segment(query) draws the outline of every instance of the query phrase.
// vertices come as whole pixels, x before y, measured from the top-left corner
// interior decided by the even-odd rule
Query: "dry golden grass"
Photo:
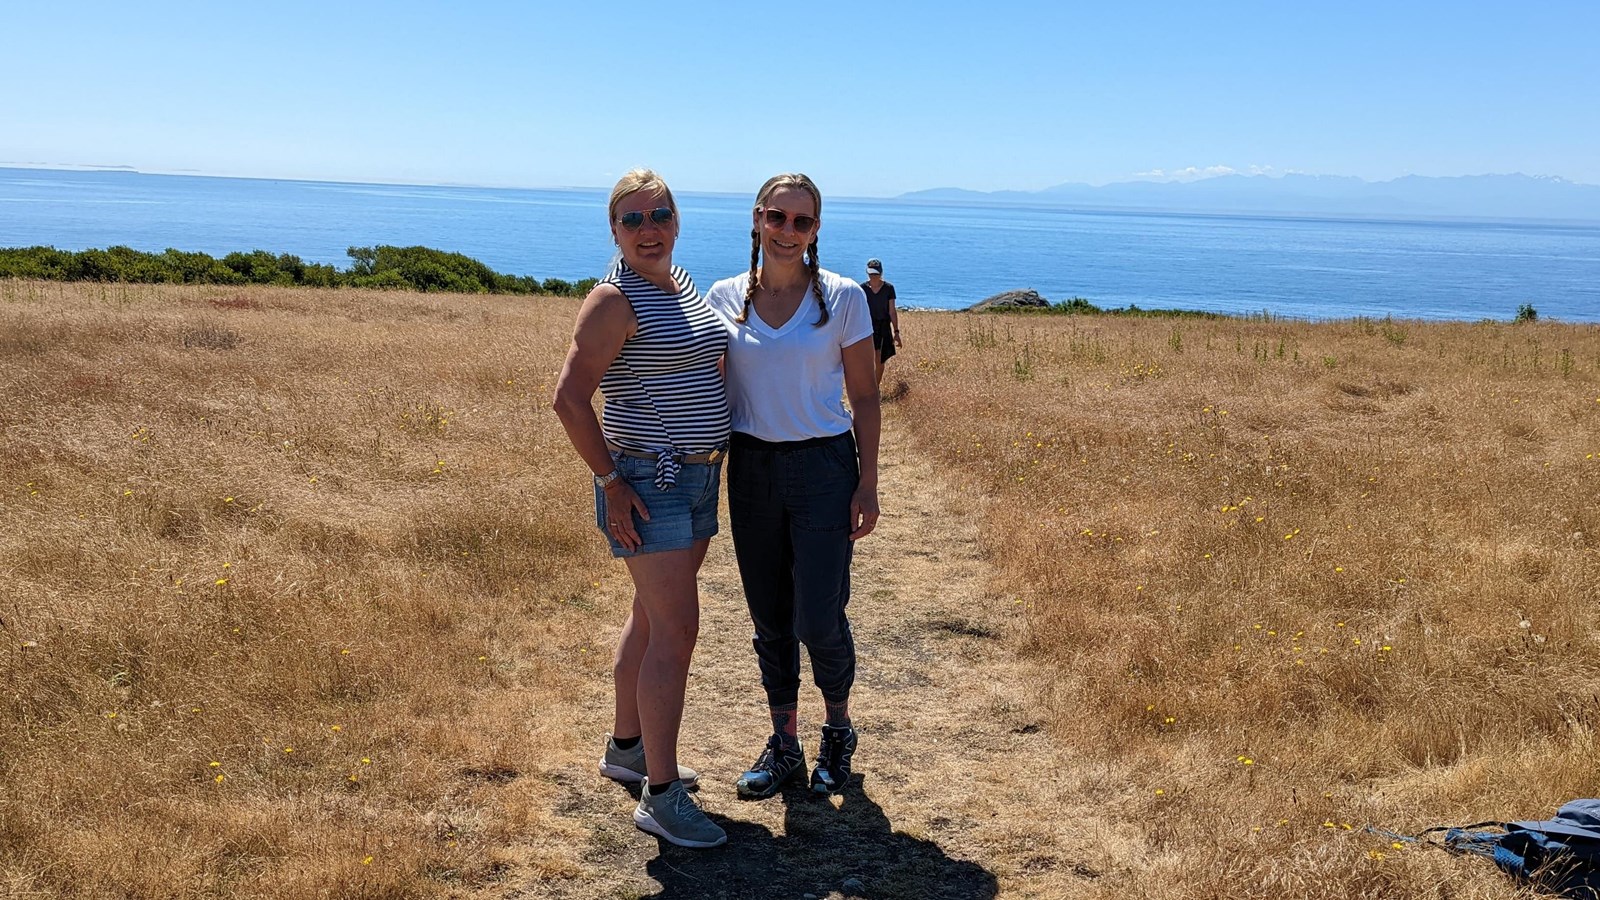
[[[590,535],[581,469],[547,407],[554,369],[569,336],[572,303],[259,289],[106,287],[0,283],[0,578],[4,645],[0,657],[0,871],[7,896],[136,897],[247,896],[294,898],[408,896],[491,881],[515,862],[502,849],[549,815],[548,732],[574,693],[576,642],[593,629],[588,600],[603,554]]]
[[[1023,650],[1043,674],[1038,700],[1075,767],[1106,772],[1096,816],[1134,827],[1122,863],[1143,873],[1093,896],[1280,897],[1434,896],[1436,858],[1395,852],[1380,840],[1330,842],[1329,835],[1373,823],[1402,831],[1499,817],[1546,818],[1563,800],[1600,793],[1595,736],[1600,702],[1600,327],[1372,322],[1322,323],[953,316],[917,317],[914,347],[896,363],[906,386],[899,413],[919,448],[993,498],[984,522],[985,546],[997,568],[996,597],[1024,612]]]
[[[714,542],[684,753],[708,778],[701,799],[735,836],[727,853],[662,850],[627,823],[628,797],[592,771],[608,715],[609,649],[627,604],[626,575],[594,532],[585,472],[547,406],[577,303],[545,299],[257,289],[0,284],[0,892],[16,897],[539,897],[736,896],[751,883],[790,888],[861,874],[872,897],[1517,897],[1487,865],[1390,847],[1358,829],[1548,815],[1561,800],[1600,793],[1593,732],[1600,705],[1596,591],[1600,576],[1600,330],[1596,327],[1015,318],[907,314],[908,349],[889,370],[908,387],[890,408],[883,530],[860,549],[857,601],[865,791],[842,806],[732,803],[730,783],[760,740],[760,697],[725,535]]]

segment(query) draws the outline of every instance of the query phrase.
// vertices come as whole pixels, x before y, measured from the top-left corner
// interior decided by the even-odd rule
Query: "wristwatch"
[[[606,475],[600,475],[594,476],[594,482],[597,487],[602,490],[606,489],[613,483],[621,478],[622,474],[619,469],[614,469]]]

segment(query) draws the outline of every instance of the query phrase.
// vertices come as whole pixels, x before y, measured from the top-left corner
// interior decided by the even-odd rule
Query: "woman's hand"
[[[626,479],[620,478],[605,488],[605,507],[607,518],[607,531],[630,553],[640,548],[641,540],[632,518],[635,511],[643,521],[649,522],[650,517],[647,507]]]
[[[865,536],[873,531],[880,516],[878,492],[875,484],[869,485],[864,483],[858,486],[852,497],[850,515],[850,523],[853,529],[848,538],[853,541]]]

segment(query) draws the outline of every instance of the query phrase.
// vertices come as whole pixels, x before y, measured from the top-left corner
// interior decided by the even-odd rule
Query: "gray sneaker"
[[[695,803],[681,784],[675,784],[660,796],[651,796],[649,782],[645,781],[641,789],[641,798],[633,814],[636,826],[642,830],[660,837],[676,845],[693,848],[708,848],[721,845],[727,841],[726,831],[711,821]]]
[[[647,770],[642,739],[629,750],[617,749],[613,735],[608,733],[605,751],[599,763],[599,771],[604,775],[617,781],[632,784],[647,782]],[[698,772],[679,764],[678,769],[678,780],[682,781],[685,787],[694,787],[698,780]]]

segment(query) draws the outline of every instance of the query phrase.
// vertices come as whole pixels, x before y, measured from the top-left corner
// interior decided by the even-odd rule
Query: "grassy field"
[[[1327,834],[1374,824],[1403,830],[1496,818],[1547,818],[1562,801],[1600,792],[1594,732],[1600,715],[1600,329],[1593,326],[1418,323],[1009,319],[945,316],[917,320],[916,344],[899,364],[909,392],[899,405],[920,449],[994,498],[982,528],[1004,592],[1027,623],[1019,649],[1052,674],[1040,691],[1052,732],[1078,766],[1104,769],[1108,818],[1137,825],[1147,852],[1178,870],[1144,884],[1182,876],[1184,896],[1433,896],[1434,873],[1399,859],[1385,843],[1328,845]]]
[[[652,888],[601,886],[595,867],[630,868],[634,857],[596,852],[598,829],[573,811],[575,798],[603,792],[591,759],[627,582],[594,530],[585,473],[548,407],[576,301],[301,289],[72,285],[0,281],[0,772],[0,888],[12,897],[524,897],[646,895]],[[951,842],[1005,897],[1517,897],[1489,866],[1361,836],[1359,829],[1549,816],[1563,800],[1600,793],[1594,732],[1600,709],[1600,335],[1596,326],[904,315],[908,346],[890,365],[889,441],[972,505],[985,588],[948,598],[952,616],[1004,620],[1004,655],[1032,673],[1017,721],[1038,723],[1053,768],[1022,772],[999,750],[983,761],[984,789],[1036,823],[1026,843],[987,842],[980,827]],[[939,746],[915,802],[944,812]],[[878,796],[889,823],[949,820]],[[657,856],[631,828],[605,839]],[[908,486],[885,477],[885,513]],[[662,853],[675,870],[703,858]],[[906,827],[937,845],[938,828]]]
[[[579,678],[600,677],[581,652],[595,621],[587,599],[605,558],[590,529],[591,505],[548,403],[574,303],[303,290],[0,284],[0,493],[4,700],[0,702],[0,864],[12,896],[141,897],[232,896],[407,896],[494,879],[515,863],[499,849],[546,814],[554,786],[516,773],[535,770]]]

